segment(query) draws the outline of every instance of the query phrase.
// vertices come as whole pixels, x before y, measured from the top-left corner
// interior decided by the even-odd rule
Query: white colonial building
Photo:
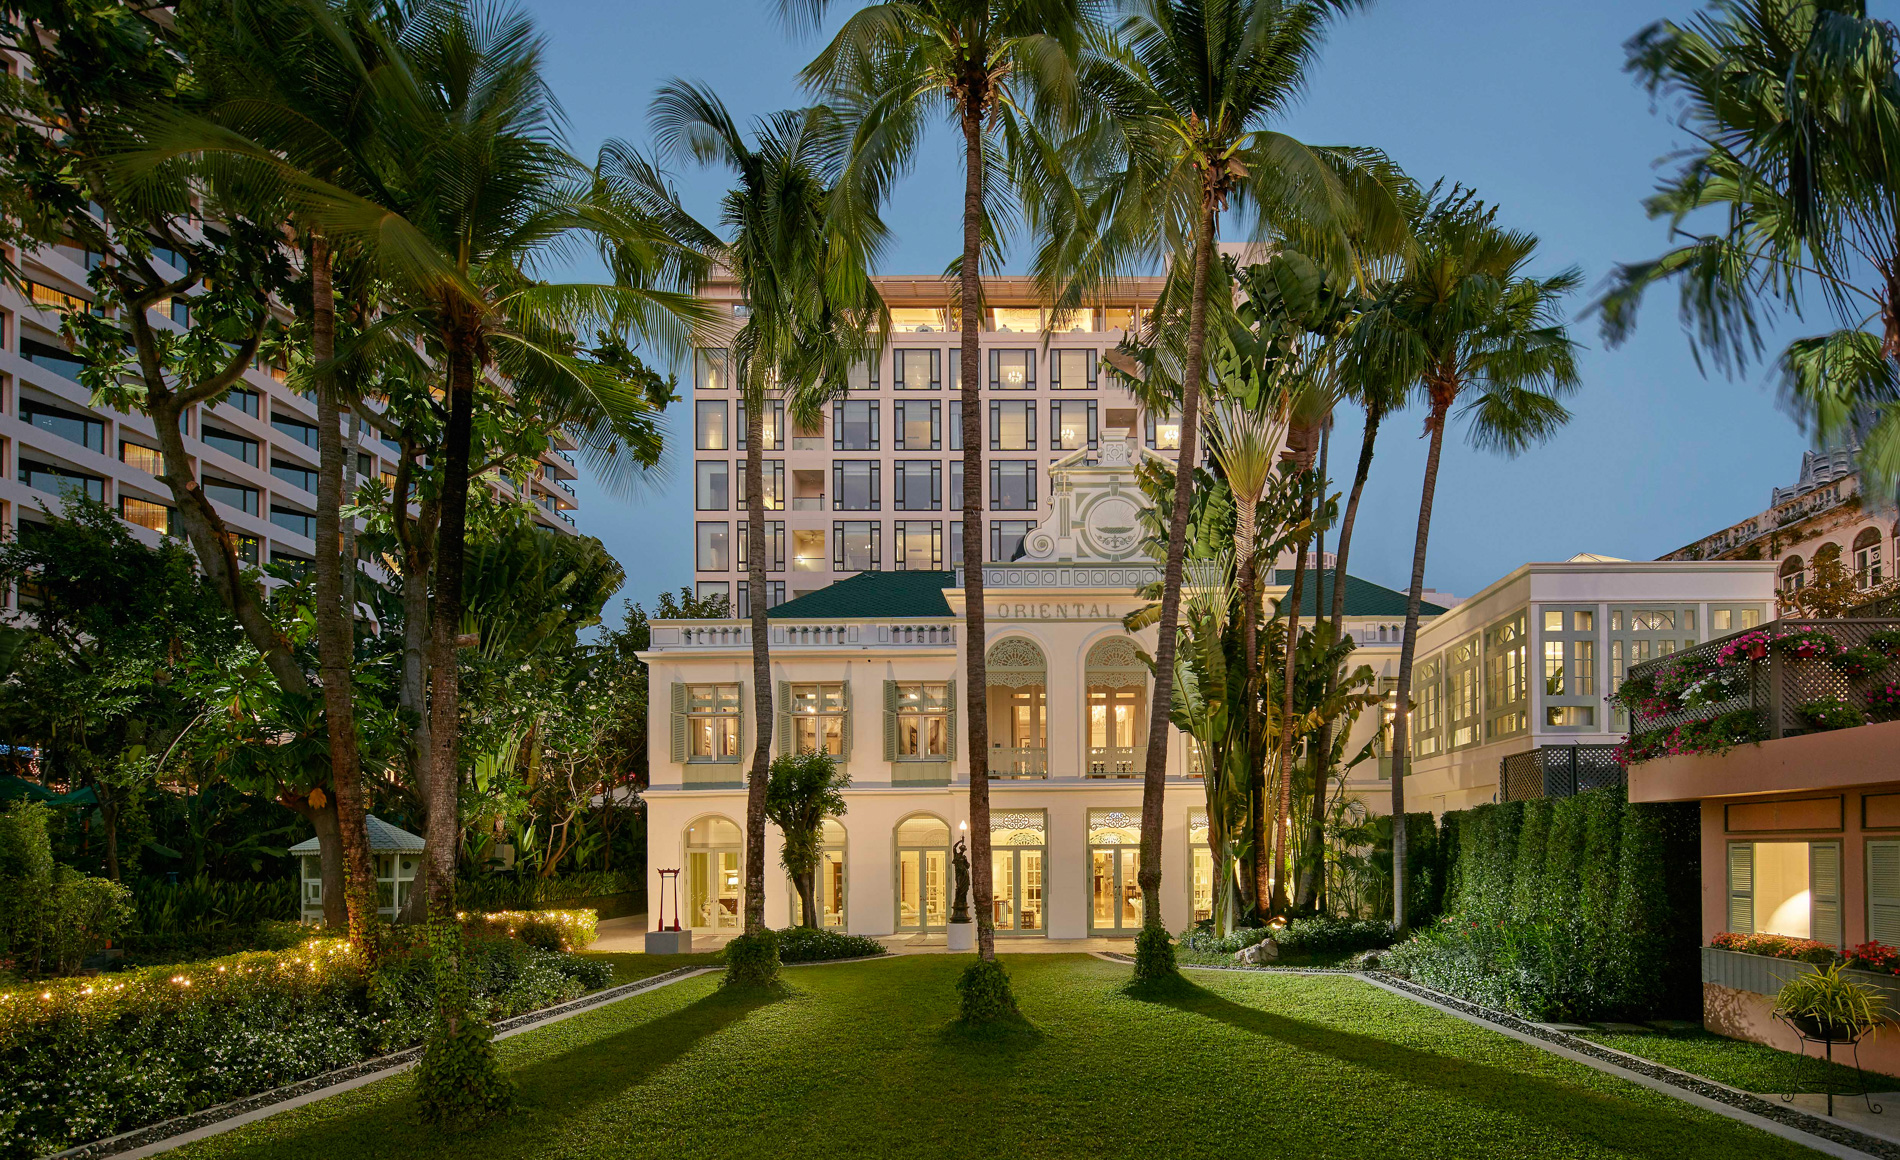
[[[1081,449],[1053,466],[1048,504],[1015,560],[986,565],[986,640],[996,927],[1006,937],[1063,938],[1133,935],[1141,920],[1137,849],[1144,824],[1163,829],[1164,919],[1175,930],[1208,911],[1213,888],[1205,831],[1205,799],[1187,737],[1171,729],[1162,815],[1143,818],[1140,806],[1151,686],[1141,653],[1153,649],[1153,629],[1130,635],[1121,619],[1142,604],[1135,591],[1158,574],[1140,548],[1136,459],[1149,453],[1125,433],[1104,436],[1097,458]],[[770,610],[775,752],[818,743],[841,759],[852,780],[846,814],[827,826],[827,859],[818,890],[824,925],[868,936],[941,929],[947,919],[950,848],[967,823],[968,767],[963,750],[964,595],[953,571],[864,572]],[[660,870],[679,868],[681,925],[704,932],[735,932],[741,923],[744,778],[753,736],[749,627],[742,620],[655,622],[648,653],[654,709],[649,792],[649,893],[661,921],[672,921],[673,896],[661,903]],[[1349,580],[1348,626],[1367,646],[1359,658],[1387,670],[1395,661],[1404,601],[1395,591]],[[768,837],[767,920],[778,927],[792,922],[794,902],[772,830]],[[1378,728],[1368,713],[1355,749]],[[1281,597],[1289,572],[1267,594]]]

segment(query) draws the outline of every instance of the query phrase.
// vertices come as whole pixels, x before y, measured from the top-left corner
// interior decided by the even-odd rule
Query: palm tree
[[[1560,399],[1578,386],[1574,344],[1561,320],[1560,303],[1581,281],[1575,267],[1542,279],[1526,273],[1539,245],[1534,235],[1497,226],[1495,210],[1461,189],[1439,197],[1435,189],[1416,229],[1413,253],[1355,330],[1355,338],[1368,360],[1403,381],[1416,384],[1428,408],[1425,429],[1429,439],[1398,674],[1397,713],[1393,726],[1392,783],[1394,924],[1406,927],[1404,778],[1409,758],[1410,693],[1431,516],[1445,429],[1455,406],[1469,419],[1468,437],[1473,446],[1514,455],[1551,436],[1570,416]]]
[[[1210,273],[1223,214],[1231,202],[1262,231],[1307,240],[1334,266],[1350,265],[1349,227],[1391,234],[1398,224],[1383,182],[1383,158],[1367,151],[1307,145],[1270,126],[1288,111],[1334,17],[1359,5],[1352,0],[1135,0],[1114,44],[1102,44],[1083,70],[1082,83],[1094,117],[1069,148],[1083,172],[1081,197],[1038,211],[1049,240],[1038,259],[1039,275],[1064,288],[1059,305],[1079,301],[1117,277],[1171,259],[1190,273],[1179,448],[1156,648],[1156,684],[1150,717],[1143,800],[1144,818],[1160,818],[1183,565],[1181,552],[1191,499],[1205,371]],[[1161,826],[1144,825],[1139,877],[1144,896],[1144,939],[1160,947],[1167,943],[1160,912]]]
[[[718,97],[704,87],[676,81],[663,86],[653,101],[652,122],[657,145],[665,156],[730,169],[736,182],[721,204],[725,238],[676,212],[678,231],[733,272],[748,313],[732,344],[746,418],[745,486],[748,517],[748,569],[756,730],[747,804],[745,920],[748,935],[764,930],[765,834],[773,713],[767,614],[765,509],[762,476],[766,408],[777,398],[789,398],[796,418],[815,422],[829,395],[843,387],[853,366],[880,351],[889,329],[889,315],[869,277],[869,263],[885,234],[874,213],[834,215],[834,192],[844,161],[836,117],[825,107],[781,112],[760,121],[750,144]],[[608,143],[618,160],[606,166],[608,178],[640,191],[652,191],[657,171],[624,146]],[[661,202],[647,198],[656,212],[665,212]]]
[[[970,781],[970,850],[979,958],[994,960],[983,580],[982,459],[979,347],[982,313],[981,271],[1009,214],[999,198],[1010,184],[1038,199],[1038,182],[1050,176],[1040,162],[1054,153],[1046,138],[1072,108],[1076,59],[1094,27],[1098,0],[886,0],[855,12],[803,75],[845,110],[853,131],[840,216],[850,217],[882,202],[892,180],[913,164],[929,119],[945,116],[960,134],[965,164],[962,250],[956,268],[959,283],[961,420],[963,455],[963,559],[966,633],[965,710]],[[829,7],[828,0],[780,0],[781,10],[797,21],[814,21]],[[1007,147],[1011,164],[1005,165],[998,142]]]
[[[1699,359],[1705,351],[1725,370],[1739,370],[1762,352],[1762,322],[1783,311],[1798,316],[1818,296],[1837,329],[1791,342],[1778,357],[1784,391],[1823,441],[1850,433],[1862,441],[1862,469],[1889,481],[1900,475],[1900,407],[1893,402],[1900,371],[1900,103],[1900,28],[1870,15],[1863,2],[1815,3],[1811,0],[1751,0],[1719,4],[1682,25],[1663,20],[1646,28],[1627,44],[1628,67],[1654,96],[1668,96],[1697,146],[1645,203],[1651,217],[1667,219],[1677,246],[1653,260],[1621,266],[1600,306],[1605,337],[1617,345],[1633,331],[1643,291],[1660,281],[1678,282],[1683,316]],[[1722,226],[1697,233],[1690,218]]]

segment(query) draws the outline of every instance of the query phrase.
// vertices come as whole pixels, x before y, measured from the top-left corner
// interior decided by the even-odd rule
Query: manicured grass
[[[1701,1029],[1646,1033],[1586,1032],[1581,1037],[1630,1054],[1750,1092],[1822,1091],[1831,1088],[1837,1092],[1857,1090],[1854,1069],[1838,1064],[1830,1067],[1820,1059],[1795,1060],[1791,1054],[1765,1045],[1723,1037]],[[1876,1090],[1891,1089],[1896,1082],[1869,1071],[1868,1082]],[[1837,1059],[1847,1053],[1837,1049]]]
[[[614,986],[623,985],[686,966],[715,967],[722,965],[720,957],[715,954],[651,955],[642,953],[580,952],[584,957],[601,959],[611,963],[615,971]]]
[[[1382,991],[1354,977],[1204,972],[1162,999],[1136,999],[1122,992],[1128,967],[1082,956],[1030,955],[1008,959],[1020,1005],[1036,1025],[1031,1031],[977,1037],[953,1030],[954,984],[968,957],[932,955],[787,970],[790,992],[780,997],[722,993],[715,974],[692,979],[503,1042],[498,1050],[520,1088],[520,1107],[510,1118],[445,1139],[417,1125],[408,1076],[368,1086],[182,1149],[179,1160],[335,1158],[728,1157],[1178,1157],[1457,1158],[1775,1158],[1811,1155],[1800,1147]]]

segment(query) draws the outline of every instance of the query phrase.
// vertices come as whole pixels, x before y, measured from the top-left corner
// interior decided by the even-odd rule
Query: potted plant
[[[1830,634],[1814,628],[1806,628],[1779,638],[1776,643],[1786,654],[1798,660],[1833,659],[1843,651],[1840,642]]]
[[[1834,659],[1835,666],[1851,680],[1864,679],[1882,671],[1891,661],[1886,654],[1870,646],[1860,646],[1847,649]]]
[[[1900,719],[1900,685],[1889,683],[1871,690],[1868,697],[1868,709],[1871,717],[1884,721]]]
[[[1867,723],[1867,710],[1842,698],[1822,698],[1799,705],[1796,711],[1804,723],[1814,730],[1821,731],[1856,727]]]
[[[1808,1038],[1846,1043],[1856,1041],[1874,1030],[1886,1016],[1886,1000],[1874,989],[1843,976],[1841,964],[1830,964],[1793,978],[1783,986],[1777,997],[1777,1011]]]

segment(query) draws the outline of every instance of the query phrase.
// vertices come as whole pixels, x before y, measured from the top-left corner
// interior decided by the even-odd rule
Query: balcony
[[[822,451],[829,450],[829,440],[824,437],[806,437],[794,436],[791,440],[791,451]]]
[[[1616,696],[1632,712],[1632,732],[1622,754],[1629,766],[1631,800],[1689,800],[1712,796],[1867,783],[1894,780],[1893,747],[1900,742],[1900,619],[1855,618],[1831,620],[1780,620],[1632,667]]]
[[[1021,747],[995,746],[990,749],[989,770],[990,780],[1025,779],[1040,779],[1047,778],[1046,747]]]
[[[1088,751],[1088,764],[1087,777],[1102,779],[1143,777],[1145,768],[1145,748],[1127,747],[1092,747]]]
[[[825,496],[821,495],[815,496],[793,496],[790,501],[790,508],[794,511],[826,511]]]

